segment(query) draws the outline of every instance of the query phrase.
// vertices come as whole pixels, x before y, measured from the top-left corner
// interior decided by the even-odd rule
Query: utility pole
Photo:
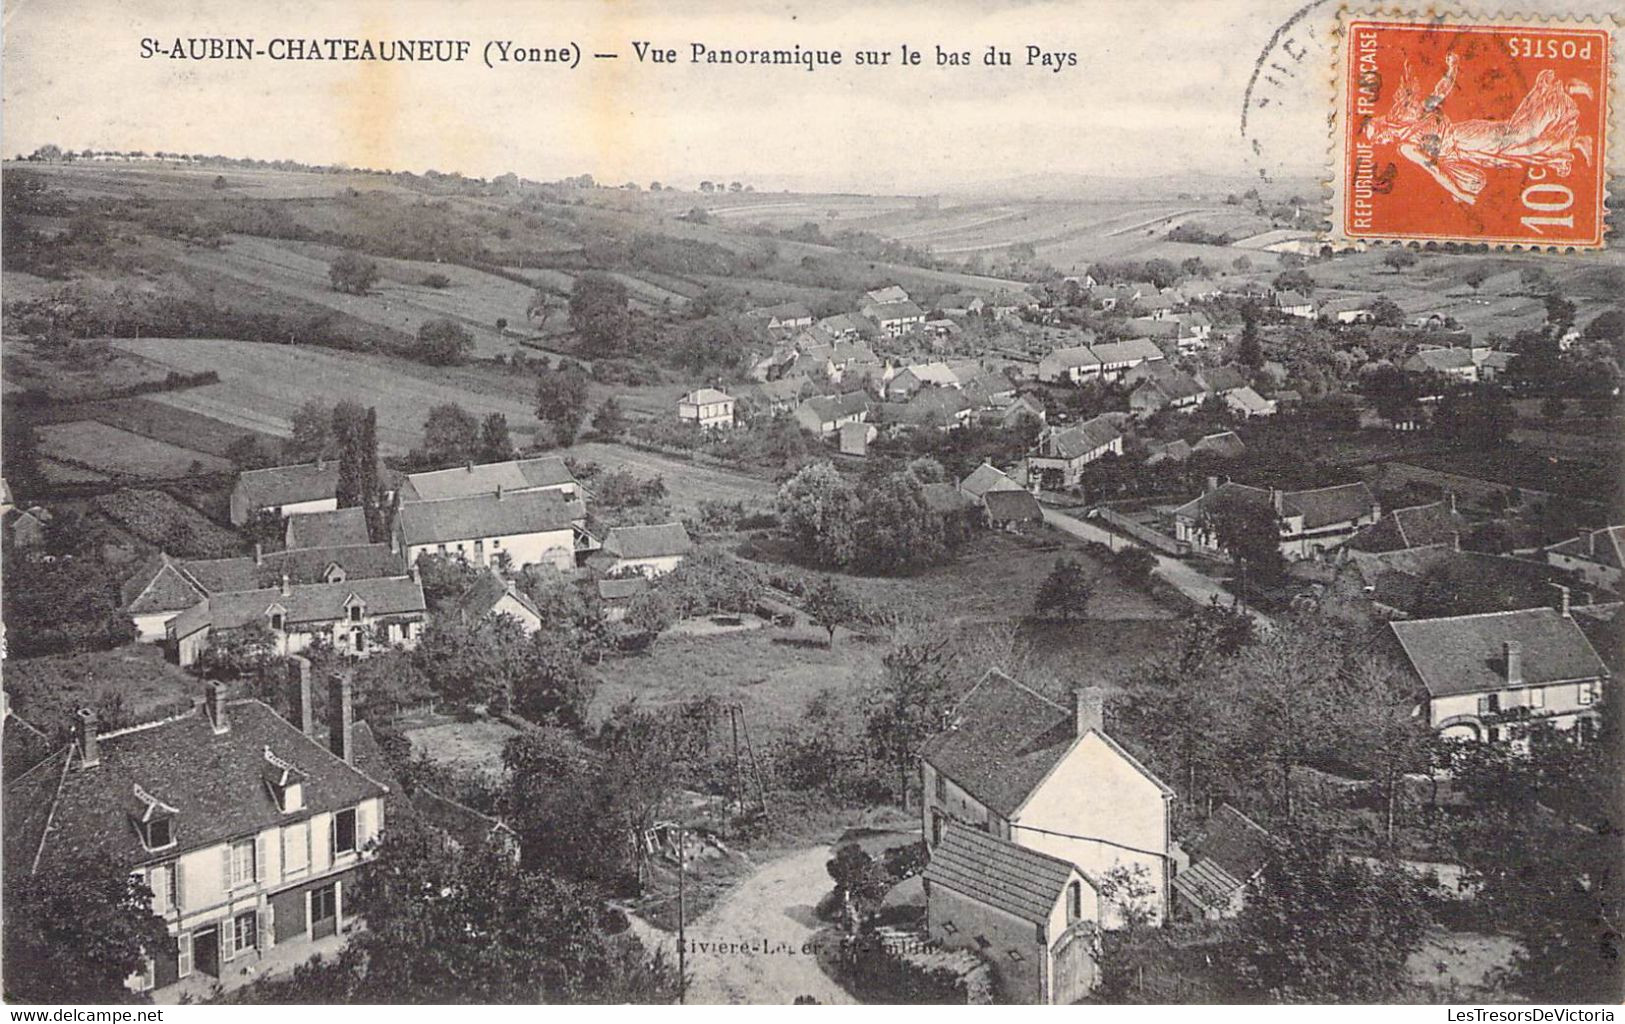
[[[681,826],[677,826],[679,870],[678,901],[678,948],[677,952],[678,970],[678,1001],[681,1006],[686,1000],[686,953],[685,886],[686,864],[686,844],[685,829]]]

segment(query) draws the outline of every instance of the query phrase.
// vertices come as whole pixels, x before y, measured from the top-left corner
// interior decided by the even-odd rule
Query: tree
[[[861,528],[858,533],[858,560],[852,564],[865,571],[885,573],[907,570],[935,563],[948,553],[943,518],[926,504],[922,485],[905,469],[872,482],[859,490]]]
[[[1372,321],[1375,325],[1389,327],[1400,327],[1404,322],[1404,311],[1396,302],[1385,297],[1378,297],[1371,305],[1370,311],[1372,316]]]
[[[1403,270],[1416,265],[1419,261],[1419,257],[1409,249],[1397,245],[1384,254],[1383,259],[1384,265],[1395,271]]]
[[[782,485],[778,493],[777,504],[781,526],[798,551],[805,553],[821,564],[840,567],[849,564],[856,558],[859,547],[858,524],[860,512],[859,498],[852,487],[829,462],[817,462],[804,467]]]
[[[1494,265],[1486,263],[1477,263],[1470,267],[1464,275],[1463,279],[1476,293],[1485,282],[1495,275],[1497,271]]]
[[[366,459],[376,460],[376,451],[365,451],[366,439],[365,435],[367,411],[357,403],[346,400],[335,405],[331,412],[332,435],[339,451],[339,476],[336,495],[339,508],[366,507],[368,498],[364,478]]]
[[[1086,617],[1088,603],[1093,593],[1094,583],[1086,574],[1081,562],[1074,558],[1063,556],[1057,559],[1051,571],[1040,586],[1034,601],[1034,613],[1040,617],[1057,616],[1064,622]]]
[[[330,264],[329,271],[330,283],[335,290],[356,295],[365,295],[378,280],[380,276],[379,266],[373,261],[353,252],[345,251],[337,256]]]
[[[1531,264],[1522,268],[1519,273],[1520,283],[1526,291],[1532,294],[1543,294],[1555,288],[1556,284],[1551,272],[1545,267]]]
[[[479,423],[473,415],[453,402],[432,407],[424,424],[423,446],[425,456],[435,465],[446,466],[472,460],[478,448]]]
[[[1443,437],[1454,442],[1480,448],[1498,447],[1508,440],[1516,419],[1511,399],[1504,390],[1489,384],[1448,393],[1440,400],[1434,420],[1434,428]]]
[[[487,415],[481,423],[479,436],[477,444],[479,461],[486,463],[507,461],[514,458],[515,452],[511,439],[505,413],[495,412]]]
[[[1291,269],[1278,274],[1273,280],[1272,285],[1277,291],[1296,291],[1308,295],[1314,290],[1315,282],[1306,270],[1300,269]]]
[[[431,365],[448,366],[462,363],[474,346],[472,335],[460,324],[448,318],[437,318],[425,322],[419,326],[414,354],[418,359]]]
[[[949,638],[928,629],[907,616],[893,621],[891,645],[883,659],[883,673],[879,682],[867,693],[865,731],[877,759],[892,765],[898,773],[899,797],[904,810],[908,805],[908,785],[921,746],[940,730],[948,705],[948,686],[951,654]]]
[[[1576,313],[1575,304],[1564,297],[1560,292],[1553,290],[1545,295],[1544,300],[1547,324],[1554,334],[1562,335],[1573,325]]]
[[[1507,375],[1517,386],[1534,390],[1548,390],[1558,382],[1562,370],[1560,345],[1553,333],[1537,330],[1518,331],[1510,344],[1514,355],[1508,366]]]
[[[569,299],[569,326],[577,337],[581,350],[589,356],[605,356],[618,354],[627,348],[630,341],[631,320],[629,295],[626,285],[619,280],[601,272],[589,272],[576,278]]]
[[[604,438],[616,438],[626,430],[626,420],[618,399],[614,396],[609,396],[600,406],[591,420],[591,426],[596,434]]]
[[[893,882],[881,864],[855,843],[846,843],[836,849],[834,857],[826,862],[826,870],[835,883],[835,896],[842,911],[842,923],[848,932],[856,932],[864,918],[878,908]]]
[[[1625,310],[1615,308],[1606,310],[1592,318],[1584,329],[1582,336],[1585,340],[1606,342],[1615,346],[1625,344]]]
[[[1377,1002],[1393,999],[1402,989],[1407,957],[1419,947],[1429,919],[1416,881],[1400,865],[1389,863],[1368,866],[1338,853],[1326,839],[1299,832],[1291,843],[1278,843],[1261,884],[1250,894],[1237,921],[1237,942],[1216,952],[1217,966],[1258,997],[1269,1001],[1314,1003]]]
[[[855,618],[859,610],[857,599],[832,577],[825,575],[805,596],[803,605],[812,621],[828,632],[828,645],[833,647],[833,640],[836,629]]]
[[[1237,359],[1243,365],[1255,370],[1261,368],[1265,360],[1258,325],[1258,311],[1255,304],[1248,302],[1242,306],[1243,326],[1237,350]]]
[[[585,373],[574,362],[552,369],[545,370],[539,375],[537,390],[537,415],[540,420],[551,425],[557,443],[566,447],[573,443],[586,410],[589,397],[588,381]]]
[[[326,453],[330,444],[333,410],[319,398],[309,398],[291,416],[290,456],[300,461],[312,461]]]
[[[1213,537],[1217,545],[1229,554],[1239,569],[1244,565],[1263,579],[1276,579],[1285,565],[1279,548],[1280,530],[1280,515],[1271,505],[1242,492],[1228,491],[1215,496],[1202,515],[1201,528]]]
[[[125,987],[126,978],[143,970],[147,956],[174,948],[164,921],[151,911],[152,892],[143,881],[107,860],[87,856],[76,859],[47,861],[40,871],[31,874],[24,868],[8,871],[5,888],[6,922],[4,933],[4,995],[7,1002],[28,1004],[63,1003],[133,1002],[139,998]]]

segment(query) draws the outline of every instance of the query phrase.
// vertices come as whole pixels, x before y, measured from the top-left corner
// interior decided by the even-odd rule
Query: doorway
[[[218,927],[212,926],[195,931],[192,936],[193,971],[206,974],[216,978],[220,977],[220,955]]]

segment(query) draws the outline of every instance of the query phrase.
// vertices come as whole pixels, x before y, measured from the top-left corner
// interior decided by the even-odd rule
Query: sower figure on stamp
[[[1471,119],[1455,123],[1439,109],[1455,86],[1460,59],[1453,53],[1446,56],[1447,70],[1425,99],[1408,61],[1389,112],[1365,124],[1365,137],[1379,143],[1398,143],[1401,154],[1422,168],[1459,202],[1472,205],[1487,183],[1486,169],[1545,166],[1564,178],[1572,171],[1572,153],[1577,151],[1590,164],[1594,139],[1576,133],[1580,112],[1573,95],[1595,98],[1590,86],[1576,79],[1561,84],[1551,69],[1542,70],[1514,113],[1506,120]]]

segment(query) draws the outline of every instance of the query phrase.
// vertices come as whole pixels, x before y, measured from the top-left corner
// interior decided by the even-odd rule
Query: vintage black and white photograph
[[[1547,1020],[1608,1020],[1625,995],[1620,678],[1625,662],[1625,259],[1620,250],[1620,11],[1602,0],[1398,7],[1318,0],[730,2],[726,0],[11,1],[5,5],[0,190],[0,511],[4,1002],[57,1007],[406,1004],[1387,1004],[1419,1020],[1488,1005],[1590,1008]]]

